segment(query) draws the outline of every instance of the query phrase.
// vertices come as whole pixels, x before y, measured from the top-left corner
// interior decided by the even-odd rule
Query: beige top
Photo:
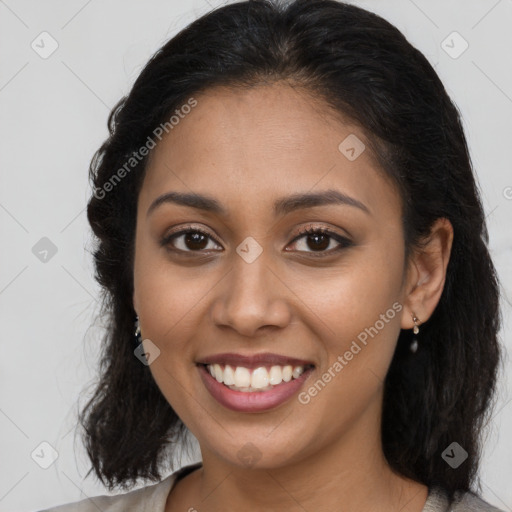
[[[100,511],[105,512],[165,512],[166,501],[169,493],[176,482],[187,474],[201,466],[200,462],[182,468],[167,477],[160,482],[132,491],[114,496],[108,496],[104,495],[46,509],[39,512],[96,512]],[[445,491],[439,487],[429,488],[429,493],[422,512],[505,512],[502,510],[494,507],[472,493],[456,494],[455,498],[450,507]]]

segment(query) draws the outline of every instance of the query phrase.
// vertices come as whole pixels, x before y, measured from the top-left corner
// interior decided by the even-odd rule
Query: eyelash
[[[326,251],[298,251],[302,253],[305,252],[313,257],[326,257],[345,249],[353,245],[351,240],[323,227],[308,226],[308,227],[301,229],[296,237],[291,241],[293,243],[305,236],[313,234],[326,235],[340,244],[337,248]],[[206,236],[212,240],[218,245],[221,245],[210,233],[200,228],[192,226],[188,226],[187,228],[163,237],[160,243],[162,246],[175,253],[179,253],[181,255],[188,253],[198,253],[205,252],[204,249],[197,251],[177,249],[169,246],[173,240],[183,235],[195,233],[199,233]]]
[[[347,238],[342,236],[335,232],[323,227],[308,226],[308,227],[301,229],[296,237],[292,241],[292,243],[308,235],[316,234],[319,235],[325,235],[339,244],[336,248],[325,251],[299,251],[304,252],[314,257],[327,257],[339,252],[353,245],[351,241]]]

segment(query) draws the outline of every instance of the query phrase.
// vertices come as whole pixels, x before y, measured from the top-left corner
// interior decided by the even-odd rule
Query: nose
[[[217,288],[217,294],[212,307],[212,319],[217,326],[230,327],[241,335],[250,337],[257,335],[258,331],[285,327],[290,323],[292,314],[288,298],[291,292],[275,270],[269,266],[267,259],[263,252],[255,261],[248,263],[236,255],[233,266]]]

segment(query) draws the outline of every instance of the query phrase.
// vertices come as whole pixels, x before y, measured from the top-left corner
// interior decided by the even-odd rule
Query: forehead
[[[380,168],[375,157],[368,146],[364,132],[354,124],[345,121],[322,101],[303,90],[281,83],[242,89],[218,87],[194,96],[197,105],[187,114],[182,114],[179,120],[151,153],[141,194],[141,203],[148,203],[158,195],[171,190],[200,193],[216,197],[227,206],[262,205],[268,200],[290,194],[335,189],[357,198],[372,210],[399,203],[397,192]]]

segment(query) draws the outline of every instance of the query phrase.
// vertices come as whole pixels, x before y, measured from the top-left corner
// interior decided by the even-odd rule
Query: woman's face
[[[236,91],[217,88],[195,97],[197,105],[173,127],[152,152],[138,202],[136,237],[134,306],[139,316],[145,347],[151,353],[156,345],[160,352],[149,367],[164,396],[199,441],[204,457],[216,457],[239,466],[276,467],[304,459],[349,439],[379,439],[383,382],[392,358],[405,311],[402,306],[406,286],[400,200],[395,188],[383,176],[364,141],[362,130],[329,117],[326,108],[306,94],[283,84]],[[200,363],[208,360],[232,367],[218,375],[229,383],[231,377],[243,385],[282,381],[267,391],[235,391],[220,383]],[[166,200],[151,208],[157,198],[170,193],[205,195],[210,206],[214,200],[218,210]],[[286,383],[290,370],[300,361],[307,363],[303,375]],[[275,353],[284,359],[265,358],[248,362],[240,357]],[[329,235],[300,235],[304,228],[329,231]],[[293,200],[301,196],[320,195],[314,200]],[[230,352],[232,359],[218,356]],[[188,233],[169,236],[185,229]]]

